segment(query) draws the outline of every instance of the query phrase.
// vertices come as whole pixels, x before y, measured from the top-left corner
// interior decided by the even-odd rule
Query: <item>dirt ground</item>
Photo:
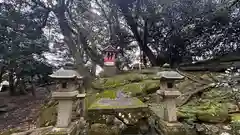
[[[40,109],[46,100],[49,94],[49,92],[44,88],[37,88],[36,93],[37,97],[33,97],[30,92],[28,95],[16,96],[12,97],[8,95],[8,92],[0,92],[0,105],[5,104],[9,105],[10,110],[5,113],[0,113],[0,133],[10,129],[15,129],[26,130],[34,128],[37,118]]]

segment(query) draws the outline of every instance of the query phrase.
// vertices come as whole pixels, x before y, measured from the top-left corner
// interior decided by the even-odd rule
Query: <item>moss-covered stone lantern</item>
[[[51,75],[49,76],[53,79],[56,80],[57,86],[57,90],[52,93],[52,98],[58,101],[57,123],[56,124],[55,129],[59,129],[56,132],[61,129],[61,133],[67,133],[71,132],[70,129],[73,129],[74,124],[71,123],[73,106],[75,99],[76,101],[77,96],[79,93],[77,89],[78,87],[79,89],[79,80],[81,80],[83,78],[78,72],[74,70],[65,69],[62,69],[58,70]]]
[[[117,70],[116,65],[116,61],[118,50],[113,47],[113,46],[110,45],[108,46],[103,49],[104,59],[104,76],[112,76],[116,74]]]
[[[79,89],[79,84],[83,83],[82,82],[82,78],[83,78],[77,71],[68,69],[60,69],[53,73],[54,74],[49,75],[51,78],[55,80],[57,86],[56,91],[60,92],[63,91],[63,92],[70,91],[75,91],[78,87]]]
[[[174,80],[181,80],[185,77],[176,72],[177,71],[173,71],[167,70],[169,71],[163,71],[158,73],[158,75],[157,79],[161,80],[160,81],[160,90],[157,91],[157,94],[163,98],[164,112],[164,120],[168,122],[177,122],[177,118],[176,111],[177,113],[176,106],[176,98],[182,94],[177,90],[176,90],[174,82],[176,81]],[[160,104],[159,100],[158,103],[159,104]]]

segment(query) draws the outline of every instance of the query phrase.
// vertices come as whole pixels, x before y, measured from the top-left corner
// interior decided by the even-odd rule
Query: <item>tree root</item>
[[[177,69],[176,70],[177,72],[182,75],[195,82],[206,85],[210,83],[208,83],[198,79],[196,79],[196,77],[191,76],[193,75],[189,75],[180,71]]]
[[[219,82],[219,80],[211,73],[207,75],[215,82]]]
[[[183,101],[179,106],[178,104],[179,107],[184,105],[195,95],[208,89],[211,88],[215,87],[215,84],[213,83],[211,84],[205,85],[199,88],[194,91],[189,93],[187,97],[187,99],[186,97],[184,101],[183,99]]]

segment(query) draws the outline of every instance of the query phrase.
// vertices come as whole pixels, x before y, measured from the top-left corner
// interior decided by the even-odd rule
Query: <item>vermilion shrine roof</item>
[[[112,46],[110,45],[109,45],[103,49],[103,51],[108,52],[118,52],[118,50]]]

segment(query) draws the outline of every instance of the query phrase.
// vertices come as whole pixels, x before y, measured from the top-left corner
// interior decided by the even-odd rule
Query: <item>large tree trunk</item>
[[[2,78],[4,73],[4,66],[1,66],[0,69],[0,84],[2,82]]]
[[[26,86],[23,79],[19,78],[18,79],[18,84],[17,82],[16,86],[19,90],[19,94],[22,95],[26,95],[28,92],[26,90],[27,87]]]
[[[54,12],[58,20],[59,25],[62,33],[64,37],[64,39],[69,48],[71,53],[73,56],[75,60],[75,63],[77,67],[79,73],[84,76],[89,78],[91,75],[87,68],[83,65],[85,65],[81,56],[80,52],[75,43],[73,37],[72,30],[69,25],[67,19],[65,15],[65,5],[66,4],[58,2],[59,6],[58,7]]]
[[[130,27],[138,43],[140,48],[143,52],[149,59],[150,63],[151,61],[152,66],[156,66],[157,64],[156,58],[155,56],[151,50],[147,45],[147,41],[145,40],[144,42],[144,38],[145,38],[147,37],[143,37],[143,40],[141,37],[138,31],[137,24],[134,20],[133,16],[132,18],[132,14],[129,10],[129,8],[126,3],[121,1],[117,3],[122,11],[123,14],[127,22],[127,23]],[[146,28],[145,26],[145,33],[147,29]]]
[[[9,92],[10,96],[12,96],[16,95],[16,90],[14,82],[14,70],[12,69],[10,69],[9,76]]]

